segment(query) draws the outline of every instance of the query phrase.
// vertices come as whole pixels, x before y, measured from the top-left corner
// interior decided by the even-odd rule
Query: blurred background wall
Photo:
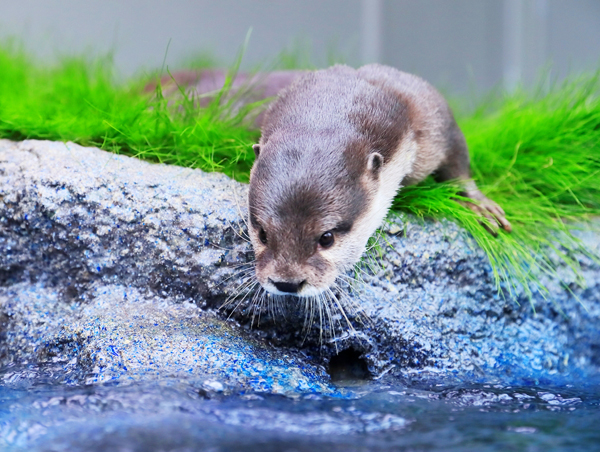
[[[243,66],[248,67],[271,61],[285,48],[289,49],[301,42],[317,65],[326,66],[332,53],[352,65],[374,62],[384,63],[421,75],[446,91],[461,93],[469,91],[481,92],[499,85],[511,88],[521,83],[531,86],[545,66],[552,64],[552,76],[559,79],[568,73],[600,67],[600,0],[86,0],[0,0],[0,38],[16,37],[38,56],[47,59],[66,54],[91,52],[98,53],[114,50],[117,66],[125,76],[147,68],[160,68],[166,53],[166,63],[172,69],[182,65],[185,59],[206,51],[222,65],[231,65],[248,31],[252,27],[251,39],[245,54]]]

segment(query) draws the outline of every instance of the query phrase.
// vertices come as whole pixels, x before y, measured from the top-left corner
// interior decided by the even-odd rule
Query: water
[[[228,392],[216,383],[208,388],[200,380],[186,379],[91,385],[61,384],[60,368],[40,373],[38,369],[4,369],[4,383],[0,388],[0,445],[2,450],[53,451],[189,451],[193,450],[226,451],[302,451],[457,450],[495,451],[518,450],[600,450],[600,382],[559,386],[512,386],[481,384],[462,384],[407,387],[392,379],[384,382],[364,381],[340,382],[337,395],[301,394],[285,396],[256,393]]]

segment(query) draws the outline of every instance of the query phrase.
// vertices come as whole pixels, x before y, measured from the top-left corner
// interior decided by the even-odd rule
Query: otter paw
[[[489,221],[481,223],[492,235],[497,235],[497,231],[499,226],[507,232],[512,232],[512,227],[510,223],[505,217],[505,213],[501,207],[493,201],[484,196],[481,192],[477,191],[478,192],[467,192],[464,196],[472,199],[477,202],[463,202],[461,203],[476,213],[484,217]]]

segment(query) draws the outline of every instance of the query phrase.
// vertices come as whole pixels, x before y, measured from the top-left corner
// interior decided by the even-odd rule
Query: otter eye
[[[259,234],[259,239],[262,243],[266,245],[267,243],[267,235],[264,229],[261,227],[258,236]]]
[[[332,246],[334,242],[334,236],[332,232],[328,231],[323,234],[322,235],[319,240],[319,244],[324,248],[328,248]]]

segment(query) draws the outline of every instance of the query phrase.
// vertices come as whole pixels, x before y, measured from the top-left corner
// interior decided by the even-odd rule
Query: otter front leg
[[[465,205],[475,212],[485,217],[490,221],[490,225],[494,228],[497,222],[502,228],[508,232],[513,231],[510,222],[505,217],[505,213],[499,205],[485,196],[478,188],[472,179],[463,179],[462,182],[464,187],[464,191],[460,193],[461,195],[474,200],[478,202],[476,203],[466,202]],[[496,231],[493,229],[490,232],[495,235]]]
[[[464,136],[456,124],[454,123],[449,134],[449,140],[446,158],[442,164],[434,173],[434,178],[440,182],[454,179],[459,181],[465,190],[460,193],[460,195],[477,201],[473,203],[469,202],[463,203],[472,210],[488,219],[492,228],[498,224],[509,233],[512,229],[511,224],[505,217],[505,213],[501,207],[493,201],[487,198],[478,188],[475,183],[471,178],[470,171],[470,165],[468,149]],[[495,230],[491,230],[492,233],[495,234]]]

